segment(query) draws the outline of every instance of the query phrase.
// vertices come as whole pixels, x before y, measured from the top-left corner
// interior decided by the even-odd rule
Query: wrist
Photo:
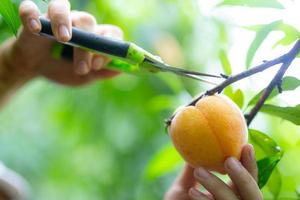
[[[28,65],[32,62],[27,62],[31,59],[24,59],[22,55],[24,55],[21,53],[25,50],[21,48],[23,47],[19,47],[17,38],[11,38],[1,45],[0,50],[0,74],[4,73],[8,75],[13,78],[14,77],[18,77],[19,80],[22,81],[30,79],[36,76],[36,73],[32,69],[34,68]]]
[[[22,70],[22,65],[17,65],[19,61],[18,62],[13,52],[14,50],[14,43],[15,39],[11,39],[7,41],[0,47],[0,105],[3,100],[3,98],[5,98],[15,90],[17,89],[34,77],[34,73],[29,73]]]

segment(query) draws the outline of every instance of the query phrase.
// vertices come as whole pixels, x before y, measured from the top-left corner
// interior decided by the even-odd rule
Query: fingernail
[[[225,163],[225,167],[230,170],[233,171],[237,172],[238,171],[240,170],[242,166],[241,166],[240,162],[236,159],[232,157],[231,157],[227,159]]]
[[[61,40],[66,41],[70,39],[70,34],[68,29],[67,26],[64,25],[60,25],[59,28],[59,36]]]
[[[200,192],[195,189],[195,188],[191,188],[190,190],[190,194],[193,198],[197,198],[202,197],[201,193],[198,193]]]
[[[104,64],[104,59],[101,57],[97,58],[93,61],[93,69],[98,70],[102,69]]]
[[[249,157],[251,160],[255,160],[255,153],[253,145],[249,145],[250,147],[249,153]]]
[[[77,66],[76,72],[79,74],[83,74],[81,75],[87,74],[89,69],[88,70],[88,66],[86,62],[84,61],[80,61]]]
[[[32,19],[29,21],[29,25],[32,31],[39,31],[40,29],[40,24],[36,19]]]
[[[208,171],[201,167],[200,167],[198,168],[197,168],[195,172],[197,177],[202,180],[206,180],[205,179],[209,178],[210,175]]]

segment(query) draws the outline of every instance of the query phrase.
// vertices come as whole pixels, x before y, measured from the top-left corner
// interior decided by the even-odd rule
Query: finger
[[[187,191],[191,188],[195,186],[196,182],[196,181],[193,174],[194,170],[192,167],[187,164],[186,163],[181,173],[177,178],[175,181],[175,185],[176,184],[180,187],[186,191]]]
[[[75,72],[82,75],[87,74],[90,72],[92,63],[92,53],[90,53],[81,49],[75,47],[74,52],[74,62]],[[74,26],[87,31],[89,32],[93,32],[95,31],[96,23],[96,19],[91,15],[87,13],[83,12],[72,12],[71,16],[73,25]]]
[[[122,40],[123,38],[123,31],[118,27],[113,25],[101,24],[103,25],[98,25],[97,28],[97,34],[98,34],[102,35],[106,37],[110,37],[114,39],[117,39]]]
[[[110,37],[114,39],[117,39],[122,40],[123,38],[123,33],[121,29],[115,26],[111,25],[98,25],[97,27],[96,25],[95,33],[103,36]],[[110,61],[111,60],[107,57],[102,55],[96,54],[93,56],[92,63],[92,69],[96,70],[97,71],[103,69]]]
[[[250,144],[248,144],[243,147],[241,159],[241,163],[254,179],[256,181],[257,181],[258,171],[256,162],[254,149],[252,145]]]
[[[225,162],[225,169],[228,174],[236,187],[239,193],[243,200],[251,200],[255,199],[258,200],[262,200],[262,195],[255,180],[254,179],[250,174],[242,165],[239,161],[232,157],[229,157]]]
[[[194,188],[192,188],[188,191],[190,192],[188,193],[190,197],[194,200],[213,200],[201,192]]]
[[[40,12],[36,4],[29,0],[24,0],[20,5],[19,9],[19,13],[20,17],[25,29],[28,30],[33,33],[39,33],[41,29],[41,24],[39,20]]]
[[[238,200],[238,199],[234,193],[230,188],[228,185],[227,185],[220,179],[203,168],[200,167],[195,170],[194,175],[198,182],[210,193],[211,193],[214,198],[218,200]]]
[[[52,30],[54,34],[57,39],[58,40],[62,42],[66,42],[70,40],[71,38],[71,25],[70,8],[70,4],[68,0],[51,0],[48,7],[48,15],[51,21]]]

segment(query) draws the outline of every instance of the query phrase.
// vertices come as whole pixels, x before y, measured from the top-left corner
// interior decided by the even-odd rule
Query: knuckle
[[[80,12],[80,17],[79,17],[81,22],[87,24],[91,25],[95,25],[96,23],[96,18],[92,15],[88,13],[84,12]]]
[[[112,26],[112,32],[113,32],[117,35],[123,38],[123,31],[120,27],[112,25],[111,28]]]
[[[48,6],[48,8],[54,9],[61,8],[66,8],[70,9],[71,5],[69,1],[67,0],[51,0]]]
[[[27,0],[22,2],[19,8],[19,14],[21,18],[27,17],[30,16],[38,16],[39,14],[39,12],[37,6],[31,1]]]
[[[55,3],[50,3],[48,7],[48,10],[49,16],[52,20],[62,22],[60,21],[66,20],[69,15],[69,8],[66,8],[65,5],[64,5],[59,2],[58,3],[54,2]]]
[[[247,187],[251,187],[254,183],[256,183],[252,177],[248,174],[244,173],[242,173],[237,177],[239,180],[239,185],[243,186],[247,188]]]
[[[108,34],[113,35],[118,38],[121,39],[123,39],[123,33],[122,29],[117,26],[111,25],[99,25],[96,30],[97,34],[103,35],[107,35]]]
[[[52,2],[54,1],[51,1],[48,6],[48,11],[50,15],[55,11],[57,6],[55,5],[57,4]]]
[[[56,22],[60,22],[65,18],[65,14],[60,12],[57,12],[53,13],[53,15],[51,17],[52,20]]]
[[[97,23],[96,20],[96,18],[92,15],[88,13],[83,12],[79,12],[75,14],[74,14],[72,18],[72,23],[74,26],[82,28],[88,30],[94,30],[95,27]]]

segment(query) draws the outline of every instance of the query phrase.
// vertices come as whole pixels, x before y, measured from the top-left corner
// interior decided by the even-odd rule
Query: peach
[[[248,132],[246,123],[243,114],[235,103],[227,97],[223,95],[204,96],[193,106],[184,107],[177,112],[169,127],[169,134],[175,147],[187,163],[188,163],[193,167],[203,167],[211,171],[215,171],[224,174],[224,161],[229,157],[233,157],[240,159],[242,148],[247,142],[248,136]]]

